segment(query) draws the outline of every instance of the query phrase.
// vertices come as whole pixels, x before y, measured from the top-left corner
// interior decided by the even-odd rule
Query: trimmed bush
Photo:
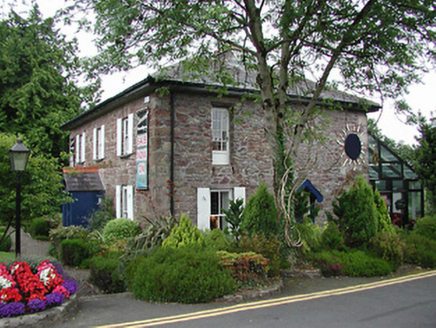
[[[220,251],[216,253],[221,259],[221,264],[225,269],[230,271],[235,279],[240,283],[240,287],[244,288],[246,287],[262,285],[267,281],[267,274],[269,269],[268,264],[268,259],[259,254],[253,252],[241,253],[231,253],[224,251]]]
[[[318,253],[313,256],[314,263],[321,269],[321,271],[324,276],[331,276],[344,275],[352,277],[364,277],[383,276],[387,275],[393,271],[393,268],[392,264],[385,260],[373,257],[366,253],[358,250],[346,253],[337,251],[326,251]]]
[[[141,229],[138,222],[125,218],[118,218],[108,222],[105,226],[103,230],[103,238],[104,242],[109,243],[113,242],[115,240],[120,240],[128,238],[137,236],[141,233]]]
[[[48,240],[49,235],[50,231],[50,226],[48,221],[47,221],[43,218],[36,218],[31,221],[29,228],[29,232],[32,237],[36,239],[44,239]]]
[[[195,226],[193,224],[188,215],[182,214],[179,223],[172,229],[169,237],[163,241],[162,246],[165,248],[173,248],[193,246],[205,247],[205,239],[201,231]]]
[[[417,233],[413,232],[408,234],[404,232],[401,237],[405,244],[404,251],[404,261],[407,263],[418,265],[425,268],[436,268],[436,242]]]
[[[214,251],[208,250],[200,247],[181,247],[175,248],[168,247],[158,249],[154,254],[141,260],[133,274],[128,274],[134,278],[129,284],[135,297],[142,300],[157,302],[201,303],[210,301],[227,294],[234,292],[237,287],[237,283],[228,271],[220,268],[220,259]]]
[[[89,259],[89,251],[88,246],[86,242],[80,239],[64,239],[60,244],[60,259],[63,264],[75,267],[80,267],[84,260]]]
[[[417,234],[425,237],[434,241],[436,241],[436,216],[427,216],[417,220],[414,226],[413,231]]]
[[[403,262],[404,256],[403,252],[404,244],[401,240],[399,235],[395,232],[389,232],[386,230],[383,232],[379,232],[375,237],[371,239],[369,244],[369,248],[376,256],[386,260],[393,264],[394,269],[397,269]]]
[[[214,229],[214,230],[206,232],[204,235],[205,237],[205,244],[208,248],[213,249],[217,251],[230,251],[234,248],[234,244],[231,236],[225,234],[222,230],[218,229]]]
[[[276,206],[274,196],[269,193],[267,185],[263,182],[257,190],[255,194],[249,197],[247,204],[242,216],[241,229],[246,231],[250,234],[263,234],[267,236],[271,234],[277,234],[279,225]]]
[[[240,239],[237,249],[238,252],[253,252],[262,255],[269,260],[269,264],[268,276],[273,277],[280,275],[281,261],[280,252],[281,248],[281,244],[279,240],[273,234],[268,237],[262,234],[250,235],[244,234]]]
[[[49,254],[54,257],[59,259],[60,253],[60,245],[63,240],[70,239],[80,239],[85,241],[89,238],[90,231],[80,226],[70,226],[68,227],[63,227],[55,229],[50,230],[50,240],[53,242],[49,249]]]
[[[9,232],[3,237],[4,234],[6,230],[6,227],[0,226],[0,251],[3,252],[9,252],[11,248],[12,243],[11,238],[9,234]]]
[[[115,253],[109,253],[105,256],[96,256],[91,259],[89,263],[90,271],[90,282],[99,288],[103,292],[107,294],[118,293],[124,292],[127,289],[118,268],[119,260],[118,261],[119,254]]]

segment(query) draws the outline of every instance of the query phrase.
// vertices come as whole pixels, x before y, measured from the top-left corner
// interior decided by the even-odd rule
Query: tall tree
[[[77,78],[80,74],[79,67],[79,62],[76,55],[77,47],[75,41],[67,41],[64,35],[54,28],[54,22],[53,18],[43,19],[36,6],[32,8],[27,18],[23,18],[12,11],[8,18],[0,22],[0,131],[15,134],[25,135],[30,147],[35,152],[40,152],[46,156],[58,157],[62,151],[66,151],[67,134],[60,129],[60,125],[79,114],[82,100],[90,90],[86,88],[79,88]]]
[[[427,191],[426,200],[426,213],[431,214],[436,214],[436,127],[433,122],[429,122],[421,115],[418,120],[420,136],[417,137],[418,145],[415,150],[414,168],[416,172],[420,177],[423,184]]]
[[[74,5],[66,10],[65,14],[91,12],[95,18],[93,26],[101,53],[95,65],[104,73],[114,69],[125,69],[137,64],[147,63],[159,66],[181,60],[191,64],[186,66],[193,70],[210,72],[211,68],[208,64],[214,53],[229,50],[240,50],[241,60],[248,69],[255,70],[265,117],[265,128],[275,167],[275,183],[277,192],[283,175],[292,179],[292,167],[287,167],[296,155],[308,129],[308,124],[317,111],[317,104],[323,90],[327,87],[331,73],[336,70],[341,74],[343,87],[358,92],[377,93],[385,97],[396,97],[402,94],[409,84],[419,79],[419,72],[423,70],[425,60],[434,59],[435,23],[435,3],[431,0],[206,0],[75,0]],[[311,70],[315,71],[318,80],[304,94],[311,99],[301,107],[288,108],[288,89],[298,82],[304,81]],[[231,84],[231,77],[226,70],[219,70],[213,73],[217,80],[225,85]],[[288,139],[282,136],[288,130]]]

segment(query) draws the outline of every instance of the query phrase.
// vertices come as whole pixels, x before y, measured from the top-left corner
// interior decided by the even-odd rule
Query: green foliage
[[[411,233],[401,233],[401,239],[405,242],[404,253],[404,261],[407,263],[414,264],[420,266],[424,268],[436,268],[436,241],[430,239],[426,237],[413,232]]]
[[[142,300],[157,302],[205,303],[235,291],[237,285],[234,279],[228,271],[221,269],[219,258],[214,251],[209,250],[197,247],[181,247],[175,248],[168,247],[158,249],[154,254],[141,260],[133,274],[128,275],[134,279],[128,284],[135,297]]]
[[[318,226],[319,225],[314,224],[310,218],[304,218],[301,222],[296,225],[296,227],[300,233],[303,242],[302,251],[304,255],[313,251],[318,251],[320,248],[322,239],[323,229]]]
[[[236,241],[238,241],[241,234],[241,227],[242,219],[244,208],[242,199],[238,199],[235,201],[230,201],[228,210],[222,210],[225,215],[225,220],[229,223],[230,227],[230,233],[235,237]]]
[[[31,223],[29,229],[29,233],[30,233],[32,237],[37,239],[41,237],[44,239],[46,238],[48,240],[50,229],[49,222],[48,222],[43,218],[36,218],[31,221]]]
[[[19,133],[26,136],[28,147],[39,156],[58,158],[67,149],[68,141],[68,133],[61,130],[61,125],[79,114],[81,101],[86,95],[90,97],[91,93],[78,87],[78,78],[81,74],[77,54],[76,40],[68,41],[55,26],[54,18],[43,19],[37,7],[33,7],[25,19],[14,12],[10,13],[8,18],[0,21],[0,37],[3,41],[0,45],[0,80],[2,84],[0,91],[0,131],[15,135]]]
[[[70,226],[68,227],[63,227],[55,229],[50,230],[50,239],[52,242],[49,252],[50,255],[56,258],[60,256],[60,245],[63,240],[70,239],[80,239],[85,241],[89,238],[90,231],[80,226]]]
[[[252,286],[256,286],[264,284],[267,280],[267,275],[269,268],[268,263],[268,259],[261,255],[253,252],[239,253],[231,253],[224,251],[220,251],[216,253],[221,258],[221,264],[225,269],[230,271],[235,279],[239,282],[240,288],[244,288]]]
[[[405,246],[400,237],[395,231],[393,232],[384,231],[376,234],[376,236],[371,239],[369,244],[369,248],[376,256],[388,261],[392,263],[395,270],[403,263],[404,255],[403,250]]]
[[[344,190],[342,195],[333,203],[334,214],[338,217],[335,221],[339,229],[344,235],[346,245],[352,247],[361,247],[366,245],[371,238],[375,236],[378,230],[378,221],[379,217],[376,205],[374,202],[374,195],[371,186],[367,183],[361,174],[355,180],[348,192]]]
[[[268,237],[263,234],[253,235],[243,234],[236,249],[239,252],[253,252],[262,255],[269,260],[268,264],[269,268],[268,274],[271,278],[277,276],[280,274],[281,262],[280,252],[281,248],[281,244],[277,237],[273,235],[268,236]]]
[[[26,170],[21,175],[22,189],[21,196],[22,200],[21,215],[24,224],[35,218],[42,217],[49,214],[53,215],[58,212],[62,204],[62,194],[60,191],[63,186],[61,170],[57,159],[45,158],[38,154],[32,153],[29,159]],[[10,134],[0,133],[0,195],[0,221],[6,223],[14,217],[15,213],[16,189],[16,181],[15,172],[11,171],[9,150],[16,142],[16,135]],[[24,137],[23,143],[28,145],[27,141]]]
[[[387,275],[393,271],[393,266],[387,261],[379,258],[373,257],[363,251],[357,250],[348,252],[330,251],[324,251],[313,256],[314,263],[320,268],[323,275],[328,276],[346,275],[352,277],[364,277],[383,276]]]
[[[394,225],[392,224],[388,209],[384,200],[380,195],[379,191],[376,189],[374,192],[374,202],[376,206],[378,214],[378,232],[381,232],[394,233],[395,231]]]
[[[93,257],[89,262],[90,274],[89,281],[96,286],[103,292],[107,294],[118,293],[124,292],[126,290],[126,286],[118,268],[119,260],[118,261],[119,253],[109,253],[107,254]]]
[[[117,240],[120,240],[137,236],[141,233],[141,229],[138,222],[125,218],[118,218],[108,222],[105,226],[103,230],[103,239],[105,243],[111,243]]]
[[[321,240],[321,247],[319,248],[326,250],[340,250],[338,251],[344,250],[345,246],[345,243],[343,235],[340,231],[337,225],[334,221],[329,221],[327,225],[327,226],[322,233]]]
[[[90,257],[90,255],[87,243],[81,239],[66,239],[61,241],[60,245],[60,249],[59,256],[60,254],[60,259],[63,264],[75,267],[80,267],[84,261]]]
[[[263,234],[268,236],[271,234],[277,234],[279,225],[274,196],[269,193],[267,185],[262,182],[256,192],[256,193],[250,196],[243,214],[242,219],[241,230],[247,231],[251,234]]]
[[[113,202],[111,198],[104,197],[99,204],[98,208],[92,211],[86,220],[87,222],[87,227],[92,231],[97,231],[102,232],[106,224],[111,220],[115,219],[115,215],[114,211]]]
[[[218,251],[229,251],[233,249],[234,247],[234,241],[231,236],[228,235],[221,230],[219,229],[213,229],[215,230],[205,232],[204,234],[205,238],[205,245],[210,249],[212,249]]]
[[[425,237],[430,239],[434,241],[436,241],[436,216],[427,216],[417,220],[414,226],[413,231],[417,234]]]
[[[205,239],[201,231],[195,226],[193,224],[188,215],[182,214],[179,223],[172,229],[169,237],[163,241],[162,246],[165,248],[173,248],[194,246],[198,246],[205,247]]]
[[[9,230],[7,233],[6,231],[6,227],[0,226],[0,252],[9,252],[11,248],[12,243],[11,238],[9,234]]]

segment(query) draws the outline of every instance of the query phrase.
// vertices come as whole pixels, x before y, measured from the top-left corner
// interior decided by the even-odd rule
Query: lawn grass
[[[8,260],[16,258],[15,257],[15,253],[13,252],[0,252],[0,263],[2,263]]]

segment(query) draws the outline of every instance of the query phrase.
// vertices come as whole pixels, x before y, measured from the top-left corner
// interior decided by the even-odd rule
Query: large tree
[[[337,71],[342,77],[342,87],[347,90],[385,97],[399,97],[410,83],[417,81],[426,61],[434,59],[435,23],[435,5],[433,0],[213,0],[74,0],[74,5],[67,9],[66,13],[80,13],[95,18],[91,26],[96,36],[100,54],[95,66],[102,72],[127,68],[144,63],[160,66],[182,60],[186,61],[186,67],[192,70],[210,72],[209,60],[217,52],[228,50],[239,51],[241,60],[247,68],[255,70],[265,117],[265,128],[275,167],[275,182],[277,191],[283,175],[293,171],[288,167],[290,160],[295,157],[308,129],[308,124],[318,110],[317,106],[321,93],[327,87],[331,73]],[[304,104],[304,108],[288,108],[288,90],[297,83],[305,80],[312,70],[317,82],[304,94],[311,99]],[[231,84],[231,76],[224,70],[218,70],[214,75],[218,81],[226,85]],[[285,131],[289,132],[286,139],[282,136]]]
[[[67,150],[67,134],[60,129],[61,125],[81,112],[80,106],[83,99],[88,94],[89,88],[79,88],[77,79],[80,74],[80,68],[76,53],[77,49],[76,41],[68,41],[54,26],[54,18],[42,19],[37,7],[33,7],[25,19],[14,12],[10,13],[8,18],[0,22],[0,131],[15,134],[25,135],[29,148],[46,156],[58,157],[62,152]]]

